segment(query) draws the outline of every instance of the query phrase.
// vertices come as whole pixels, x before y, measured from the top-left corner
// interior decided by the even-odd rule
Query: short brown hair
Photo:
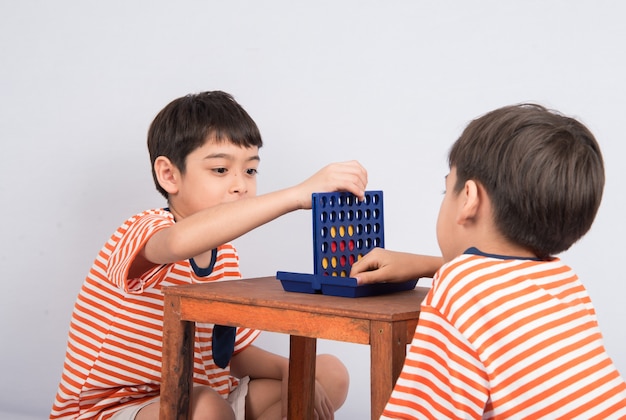
[[[566,250],[590,229],[600,204],[605,180],[603,160],[599,146],[592,133],[581,122],[535,104],[522,104],[504,107],[488,113],[470,123],[453,146],[449,154],[449,167],[456,167],[457,177],[456,192],[460,191],[467,180],[475,180],[484,187],[493,205],[494,223],[504,236],[515,243],[524,246],[542,259]]]
[[[228,141],[240,147],[262,147],[262,139],[257,125],[240,104],[238,104],[230,94],[220,91],[209,91],[196,94],[190,94],[174,100],[159,112],[149,128],[147,142],[150,158],[154,182],[157,189],[166,199],[169,194],[159,185],[154,169],[154,163],[157,157],[165,156],[184,174],[186,157],[196,149],[204,145],[211,135],[218,141]]]

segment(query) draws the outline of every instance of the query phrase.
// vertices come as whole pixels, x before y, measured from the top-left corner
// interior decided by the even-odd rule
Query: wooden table
[[[419,314],[420,305],[429,289],[420,286],[410,291],[372,297],[350,298],[289,292],[284,291],[280,282],[273,277],[267,277],[164,288],[165,302],[160,419],[176,420],[188,418],[192,382],[195,321],[250,328],[290,335],[288,419],[312,419],[313,409],[316,344],[317,338],[371,345],[371,418],[378,419],[383,410],[402,368],[406,354],[406,345],[411,342]]]

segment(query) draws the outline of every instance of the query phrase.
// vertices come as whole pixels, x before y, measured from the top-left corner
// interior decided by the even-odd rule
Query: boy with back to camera
[[[554,255],[566,250],[589,230],[600,204],[604,183],[603,159],[598,144],[590,131],[581,122],[530,104],[497,109],[470,123],[450,151],[446,188],[437,223],[437,237],[443,258],[375,249],[354,265],[352,273],[361,283],[431,276],[436,270],[431,290],[422,304],[419,322],[402,371],[383,414],[384,419],[452,418],[605,419],[626,418],[626,385],[606,352],[590,297],[574,272]]]
[[[256,177],[262,140],[257,126],[243,108],[228,94],[217,91],[186,96],[173,101],[156,116],[148,132],[148,144],[155,186],[167,200],[169,207],[148,210],[130,218],[118,228],[99,253],[81,289],[73,312],[63,373],[50,418],[158,419],[162,350],[163,286],[240,279],[238,256],[230,241],[284,214],[299,209],[310,209],[312,192],[346,190],[363,199],[367,180],[366,170],[356,161],[331,164],[300,184],[256,197]],[[196,328],[194,364],[194,385],[191,410],[194,419],[280,419],[286,416],[288,360],[252,345],[259,332],[245,328],[233,329],[199,323]],[[319,355],[317,359],[315,413],[321,419],[331,419],[346,398],[349,379],[344,365],[332,355]]]

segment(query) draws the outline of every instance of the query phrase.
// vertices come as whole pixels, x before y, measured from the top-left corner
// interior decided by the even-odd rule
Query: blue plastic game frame
[[[306,293],[318,293],[329,295],[348,297],[370,296],[406,290],[413,290],[418,279],[401,283],[381,283],[358,286],[356,279],[349,276],[352,265],[375,247],[384,248],[384,216],[382,191],[365,191],[365,200],[361,201],[355,196],[346,192],[326,193],[313,193],[312,198],[314,273],[309,274],[278,271],[276,276],[286,291]]]

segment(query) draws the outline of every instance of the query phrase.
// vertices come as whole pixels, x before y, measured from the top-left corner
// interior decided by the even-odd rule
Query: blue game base
[[[320,294],[345,297],[360,297],[373,296],[415,289],[418,279],[405,282],[397,283],[379,283],[363,285],[357,285],[356,278],[319,275],[278,271],[275,277],[281,281],[284,291],[314,294]]]

